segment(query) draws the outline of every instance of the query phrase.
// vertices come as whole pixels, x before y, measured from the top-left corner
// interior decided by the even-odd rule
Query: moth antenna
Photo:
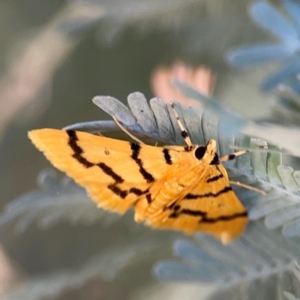
[[[184,126],[181,120],[180,119],[178,114],[175,108],[174,102],[170,102],[170,105],[172,109],[175,116],[177,122],[181,130],[181,135],[185,141],[188,146],[191,147],[193,146],[193,144],[191,140],[187,130]]]
[[[120,129],[124,132],[130,137],[138,143],[140,144],[144,144],[144,142],[140,140],[129,132],[127,129],[125,129],[115,117],[112,117],[117,125],[118,125]]]
[[[257,188],[254,187],[240,182],[234,181],[230,181],[229,179],[229,183],[235,185],[240,186],[245,188],[259,193],[263,195],[266,195],[266,192],[261,189]]]
[[[247,153],[251,151],[247,150],[241,150],[243,151],[239,151],[234,153],[229,154],[219,158],[219,161],[222,162],[223,162],[235,159],[237,157]]]

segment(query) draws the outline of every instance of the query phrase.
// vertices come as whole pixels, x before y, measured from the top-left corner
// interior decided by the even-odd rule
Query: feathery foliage
[[[38,190],[19,197],[9,204],[8,204],[4,213],[0,218],[0,226],[3,226],[10,222],[15,221],[15,227],[17,232],[21,233],[28,228],[31,224],[36,222],[41,228],[46,229],[61,221],[67,221],[73,224],[83,223],[86,224],[91,224],[100,220],[105,225],[112,223],[118,219],[118,215],[106,213],[102,210],[95,210],[95,206],[86,194],[85,190],[77,185],[68,177],[58,178],[56,172],[52,169],[41,171],[37,179]]]
[[[55,299],[60,295],[70,290],[77,289],[92,280],[98,280],[99,284],[108,282],[114,279],[118,273],[127,267],[142,260],[147,260],[146,256],[156,251],[160,250],[162,243],[158,239],[151,243],[148,243],[146,239],[141,240],[141,239],[129,245],[110,250],[91,258],[78,269],[57,271],[52,273],[34,278],[27,282],[25,282],[15,290],[3,297],[1,297],[1,300],[13,300],[28,299],[32,300],[47,299]]]
[[[231,64],[236,67],[245,67],[257,64],[267,63],[271,61],[280,60],[287,64],[278,71],[267,78],[264,82],[262,86],[265,91],[268,91],[274,88],[280,83],[287,82],[294,86],[300,86],[295,76],[299,73],[300,61],[299,55],[300,43],[299,35],[300,29],[300,5],[297,1],[291,0],[287,0],[282,2],[284,7],[289,16],[286,17],[282,14],[268,2],[260,1],[252,4],[249,9],[249,13],[254,22],[256,22],[259,26],[268,31],[279,40],[279,43],[254,45],[241,47],[231,51],[228,55],[228,59]]]
[[[255,295],[255,299],[281,299],[284,290],[288,290],[299,295],[299,288],[297,285],[293,286],[291,278],[294,265],[294,259],[299,258],[299,238],[291,239],[286,239],[278,232],[270,234],[269,230],[260,222],[255,222],[250,224],[242,237],[225,246],[212,238],[204,235],[196,234],[194,242],[186,240],[178,240],[174,243],[173,250],[178,259],[162,261],[155,265],[154,272],[158,278],[166,280],[184,280],[190,282],[204,282],[215,283],[216,287],[214,291],[208,299],[241,299],[245,295]]]

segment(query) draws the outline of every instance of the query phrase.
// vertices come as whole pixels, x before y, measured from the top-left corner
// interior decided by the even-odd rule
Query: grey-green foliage
[[[237,195],[247,208],[251,222],[242,236],[226,248],[213,238],[202,235],[195,235],[197,244],[181,240],[174,244],[175,251],[184,262],[161,262],[154,270],[158,277],[169,280],[178,280],[201,281],[219,284],[220,290],[210,299],[219,299],[221,294],[223,299],[231,299],[232,294],[237,295],[235,287],[242,286],[241,294],[248,294],[256,287],[262,300],[265,292],[271,292],[274,280],[280,283],[278,288],[273,290],[275,298],[285,290],[287,281],[294,259],[299,259],[299,238],[286,238],[300,235],[299,173],[290,167],[281,165],[281,155],[275,147],[271,146],[269,152],[258,148],[267,144],[265,142],[239,133],[235,130],[233,124],[239,124],[241,129],[251,122],[220,108],[215,110],[217,104],[212,100],[212,109],[197,110],[175,103],[175,107],[195,144],[204,144],[209,138],[217,139],[220,156],[232,152],[230,146],[252,149],[251,152],[225,164],[231,179],[253,185],[267,192],[267,196],[239,187],[234,187]],[[35,220],[42,224],[51,225],[64,219],[79,222],[89,222],[105,218],[100,210],[94,209],[94,204],[87,200],[83,190],[71,184],[60,183],[51,173],[46,173],[40,181],[44,191],[28,194],[13,202],[0,218],[0,224],[19,218],[19,228],[24,229]],[[151,99],[149,103],[141,93],[136,92],[128,96],[128,107],[112,97],[98,96],[92,100],[95,104],[120,121],[124,127],[140,137],[146,137],[170,144],[184,144],[179,128],[171,108],[158,98]],[[97,121],[77,124],[65,127],[69,129],[108,132],[120,130],[112,121]],[[220,118],[221,113],[227,117]],[[72,193],[72,199],[68,196]]]
[[[293,283],[292,272],[294,265],[294,261],[300,257],[299,248],[300,238],[286,238],[278,231],[269,231],[260,220],[256,222],[251,222],[242,236],[228,245],[224,246],[218,241],[211,237],[201,234],[196,234],[193,242],[186,240],[177,240],[173,245],[174,255],[178,258],[161,261],[154,266],[154,274],[159,278],[165,280],[176,280],[192,282],[202,282],[215,283],[216,287],[208,299],[210,300],[227,299],[243,299],[249,297],[257,299],[282,299],[283,292],[287,291],[291,292],[295,295],[300,295],[300,286]]]
[[[145,239],[140,239],[129,245],[110,250],[91,258],[78,269],[57,271],[50,274],[35,277],[29,281],[24,282],[13,291],[5,296],[0,297],[1,300],[28,300],[51,299],[55,299],[63,293],[73,289],[77,289],[92,280],[101,280],[105,282],[113,280],[120,271],[134,263],[136,263],[152,253],[159,250],[162,246],[162,241],[156,240],[153,241],[150,236],[151,244]]]
[[[300,285],[300,267],[298,262],[295,262],[295,266],[293,272],[294,270],[294,274],[297,280],[298,280],[297,285]],[[299,298],[295,297],[295,295],[289,292],[285,291],[284,292],[285,297],[289,300],[299,300]]]
[[[66,177],[61,179],[57,177],[57,173],[53,169],[42,171],[37,179],[38,190],[32,192],[19,197],[9,204],[7,206],[4,212],[0,217],[0,226],[3,226],[9,222],[15,221],[15,228],[17,232],[21,233],[29,227],[33,223],[37,223],[43,229],[49,228],[59,222],[67,221],[73,224],[83,223],[90,224],[100,220],[106,225],[110,224],[118,219],[118,215],[108,213],[101,210],[95,209],[95,205],[88,197],[84,189],[75,184],[70,178]]]
[[[296,90],[289,86],[283,84],[278,86],[278,87],[270,98],[269,104],[273,114],[275,120],[282,123],[295,124],[299,126],[300,122],[300,97]]]

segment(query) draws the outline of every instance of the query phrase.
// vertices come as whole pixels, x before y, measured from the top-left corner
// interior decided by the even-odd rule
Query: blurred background
[[[236,46],[271,40],[270,36],[251,21],[246,10],[251,1],[215,0],[122,0],[71,0],[67,1],[1,0],[0,7],[0,174],[1,205],[2,211],[10,201],[37,189],[36,178],[43,169],[50,168],[50,164],[33,146],[27,138],[27,131],[36,128],[61,128],[72,123],[111,118],[94,105],[91,100],[95,95],[110,95],[125,103],[128,94],[139,90],[149,99],[154,96],[162,97],[168,101],[179,95],[170,85],[171,79],[178,78],[186,81],[205,93],[212,94],[227,106],[250,118],[263,118],[268,116],[267,98],[259,89],[259,85],[264,77],[275,68],[275,64],[243,70],[234,69],[226,62],[226,53]],[[92,258],[102,253],[127,249],[128,253],[145,252],[141,259],[132,258],[126,267],[111,265],[109,255],[103,267],[108,274],[111,267],[112,274],[83,280],[84,275],[68,288],[63,288],[55,295],[49,294],[47,299],[179,299],[189,294],[189,299],[200,299],[207,290],[206,286],[159,282],[151,274],[152,265],[158,260],[171,256],[171,241],[180,234],[175,233],[155,232],[134,223],[131,213],[104,226],[102,222],[95,222],[91,225],[60,222],[44,230],[33,224],[22,233],[17,232],[14,221],[1,228],[0,260],[0,295],[4,297],[14,290],[35,280],[44,278],[50,291],[50,279],[57,273],[57,280],[51,283],[57,287],[60,271],[76,274]],[[148,236],[159,245],[152,249],[143,239],[141,247],[138,241]],[[8,299],[26,299],[16,295]],[[29,296],[29,299],[44,299],[43,297]],[[281,1],[272,1],[276,5]]]

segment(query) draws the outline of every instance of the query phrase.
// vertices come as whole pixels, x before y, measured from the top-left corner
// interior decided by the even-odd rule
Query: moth
[[[220,163],[245,153],[245,150],[219,158],[217,152],[217,144],[215,140],[211,139],[203,146],[193,144],[176,111],[173,104],[170,105],[173,109],[183,137],[187,146],[170,146],[158,147],[144,144],[140,141],[136,142],[123,141],[78,131],[68,130],[44,129],[30,131],[28,135],[33,143],[56,168],[64,172],[84,188],[99,207],[122,214],[132,207],[135,211],[134,221],[142,222],[153,228],[179,230],[189,234],[199,231],[213,235],[224,243],[228,243],[242,233],[248,221],[246,210],[235,194],[231,187],[225,167]]]

